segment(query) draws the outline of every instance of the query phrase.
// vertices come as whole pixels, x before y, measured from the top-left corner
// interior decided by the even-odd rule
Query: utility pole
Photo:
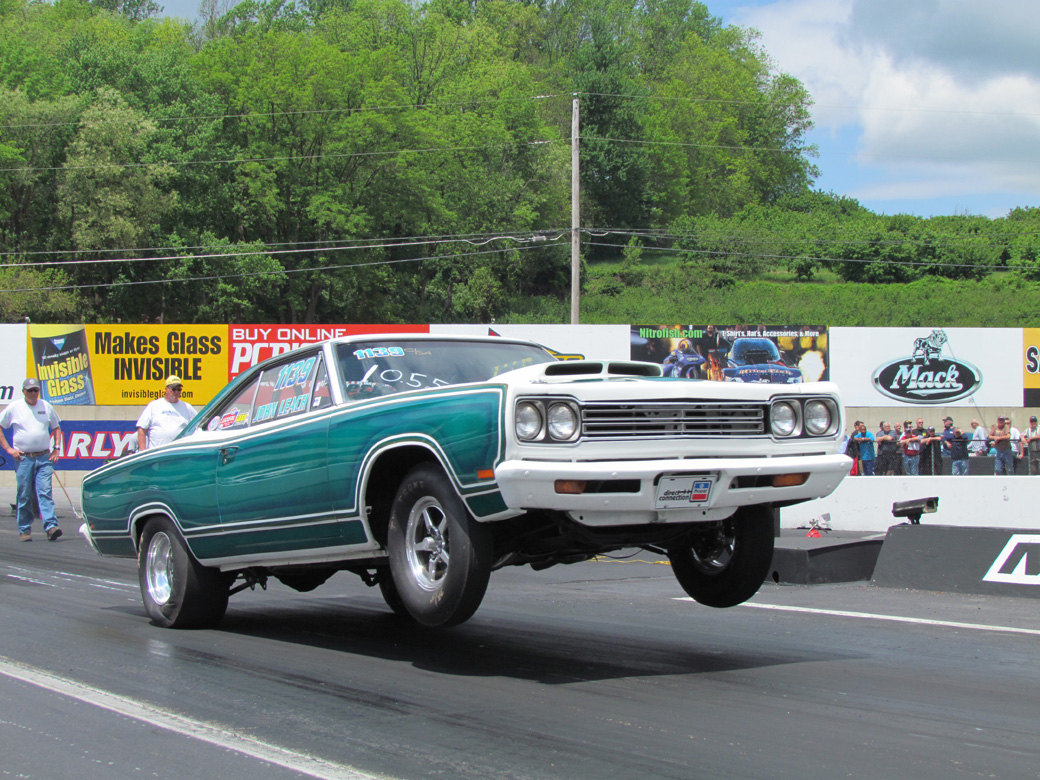
[[[571,324],[578,324],[580,319],[579,309],[580,275],[580,247],[579,234],[580,212],[579,198],[580,190],[579,161],[579,99],[575,94],[572,104],[572,132],[571,136],[572,150],[571,203]]]

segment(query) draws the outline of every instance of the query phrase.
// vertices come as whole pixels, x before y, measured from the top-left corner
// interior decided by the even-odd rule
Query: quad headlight
[[[547,443],[576,441],[580,433],[580,409],[574,401],[561,399],[525,399],[517,402],[514,415],[514,429],[518,440],[522,442],[543,442]]]
[[[775,399],[770,408],[770,429],[773,436],[782,439],[802,437],[819,437],[832,435],[836,432],[840,417],[837,403],[832,398],[789,398]]]
[[[522,402],[517,405],[515,416],[515,431],[518,439],[525,441],[535,440],[541,437],[542,429],[542,412],[539,405],[529,402]]]
[[[784,401],[773,404],[771,415],[771,428],[774,435],[781,438],[785,438],[794,434],[798,430],[799,415],[793,403]]]
[[[548,411],[548,431],[550,438],[558,441],[569,440],[573,438],[577,430],[578,424],[578,418],[577,413],[571,404],[561,402],[550,404]]]
[[[830,431],[834,419],[834,415],[830,406],[822,400],[815,399],[806,403],[804,408],[805,428],[810,435],[817,436],[824,435]]]

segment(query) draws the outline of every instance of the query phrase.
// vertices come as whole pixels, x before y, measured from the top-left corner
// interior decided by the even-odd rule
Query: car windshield
[[[402,339],[358,342],[337,345],[339,369],[348,400],[425,388],[489,380],[501,374],[530,365],[552,362],[554,358],[541,347],[527,344],[459,341],[419,341]]]
[[[781,357],[775,344],[768,339],[741,339],[736,342],[733,348],[733,358],[746,363],[760,363],[781,361]]]

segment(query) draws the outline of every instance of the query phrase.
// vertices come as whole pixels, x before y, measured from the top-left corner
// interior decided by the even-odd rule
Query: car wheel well
[[[172,522],[180,533],[180,527],[173,518],[167,513],[157,511],[135,517],[133,521],[132,536],[135,547],[139,552],[140,548],[141,538],[147,524],[152,520],[156,518],[164,518]]]
[[[392,505],[401,482],[414,467],[425,462],[439,464],[438,460],[430,450],[417,446],[408,446],[386,450],[377,457],[369,471],[365,488],[364,503],[367,508],[367,519],[372,533],[380,545],[386,546],[388,522]]]

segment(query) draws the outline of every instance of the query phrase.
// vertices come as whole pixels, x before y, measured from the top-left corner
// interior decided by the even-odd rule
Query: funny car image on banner
[[[1008,328],[868,328],[835,327],[830,330],[831,379],[839,383],[846,406],[962,405],[1016,407],[1023,403],[1023,330]]]
[[[631,325],[630,340],[630,355],[632,359],[662,364],[665,376],[707,380],[781,384],[828,380],[828,330],[823,327],[798,328],[778,326],[737,327],[712,325]]]

